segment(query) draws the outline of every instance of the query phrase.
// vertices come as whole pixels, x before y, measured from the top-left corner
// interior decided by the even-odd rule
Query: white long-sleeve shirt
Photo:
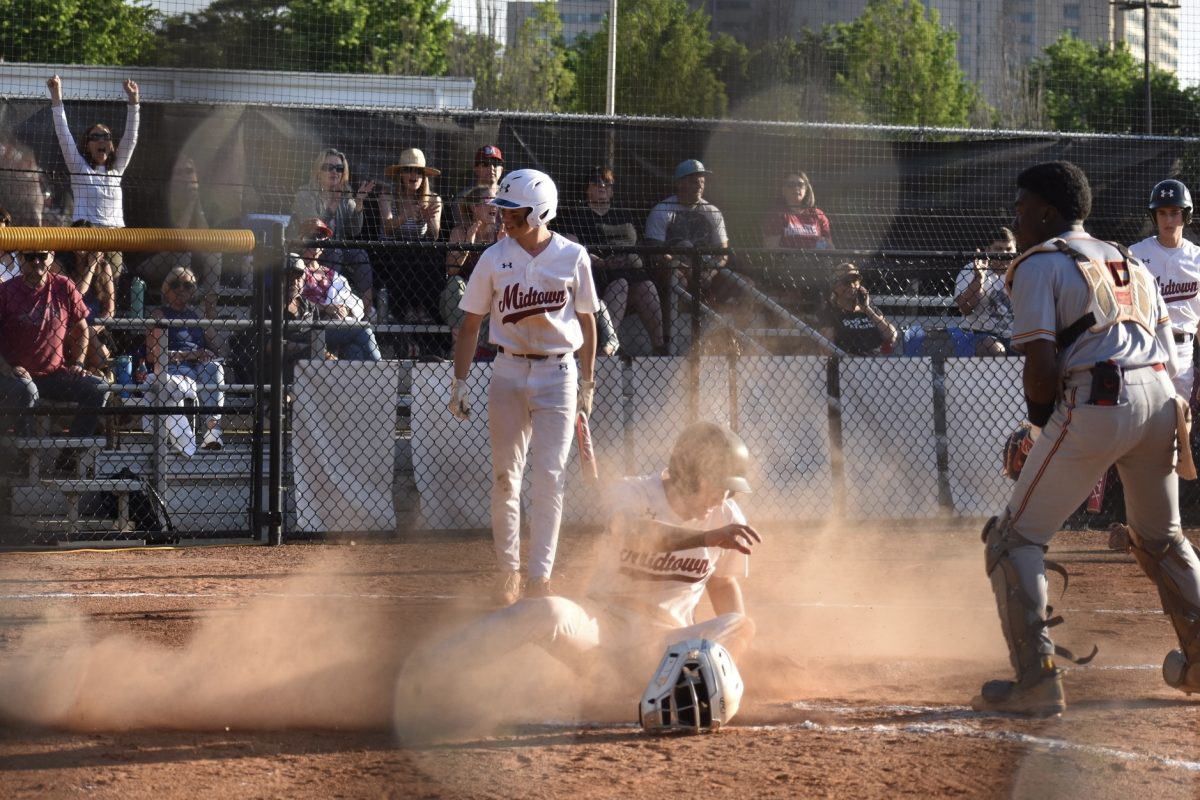
[[[71,220],[85,220],[95,225],[107,227],[124,227],[122,183],[121,179],[137,143],[140,118],[140,105],[127,103],[127,114],[124,132],[119,144],[113,167],[92,166],[79,151],[69,128],[63,103],[52,104],[54,124],[59,146],[70,173],[74,205]]]

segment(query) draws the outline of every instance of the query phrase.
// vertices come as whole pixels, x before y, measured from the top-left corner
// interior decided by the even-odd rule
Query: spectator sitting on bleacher
[[[470,187],[464,194],[457,215],[468,222],[454,226],[450,236],[450,244],[490,245],[507,236],[500,221],[499,208],[491,203],[496,194],[490,186]],[[458,307],[465,293],[467,282],[483,251],[465,251],[450,249],[445,256],[447,282],[439,295],[439,309],[442,321],[451,328],[452,352],[465,317],[465,312]],[[479,348],[485,348],[486,352],[477,352],[477,357],[494,357],[495,351],[488,342],[486,318],[481,327]]]
[[[828,217],[815,205],[815,197],[809,178],[803,171],[796,170],[785,173],[781,189],[779,207],[766,216],[762,224],[763,248],[824,249],[833,247]]]
[[[39,251],[22,253],[21,277],[0,284],[0,406],[33,407],[40,397],[60,401],[74,401],[84,410],[103,407],[107,397],[99,378],[88,374],[84,367],[88,332],[87,309],[80,294],[68,278],[50,273],[53,252]],[[94,436],[97,426],[97,415],[80,413],[73,420],[69,431],[72,437]],[[78,465],[79,451],[68,447],[59,454],[55,467],[58,471],[73,472]],[[17,434],[29,432],[31,417],[21,416],[15,426]]]
[[[153,328],[147,333],[146,342],[147,361],[156,373],[163,372],[190,378],[196,382],[197,398],[202,406],[219,407],[224,405],[224,368],[216,348],[201,325],[186,327]],[[163,305],[153,310],[149,316],[154,319],[177,320],[199,320],[203,317],[191,304],[197,290],[197,282],[194,273],[186,267],[177,267],[168,274],[162,285]],[[207,450],[220,450],[224,448],[219,413],[209,414],[200,447]],[[165,329],[166,351],[162,351],[162,334]]]
[[[206,315],[215,317],[219,301],[219,289],[223,264],[221,253],[158,252],[150,254],[136,266],[135,271],[145,282],[148,287],[159,287],[176,267],[188,267],[199,279],[198,298],[203,302]],[[201,199],[198,172],[194,159],[185,155],[180,155],[173,166],[165,196],[158,206],[158,211],[151,220],[151,224],[157,227],[204,230],[210,227]]]
[[[853,263],[842,263],[835,268],[832,280],[832,289],[827,307],[821,319],[822,334],[850,355],[873,355],[890,352],[897,339],[897,330],[871,302],[868,292],[861,284],[861,273]]]
[[[112,335],[99,320],[112,318],[115,311],[115,288],[110,271],[101,268],[101,253],[81,251],[58,252],[51,268],[52,272],[63,275],[71,280],[81,295],[88,310],[89,327],[85,365],[89,372],[103,378],[111,379],[108,369],[112,350]],[[89,222],[77,221],[71,227],[91,227]]]
[[[699,160],[691,159],[678,163],[674,175],[675,194],[658,203],[649,213],[645,226],[646,244],[677,246],[682,250],[693,246],[702,247],[725,248],[729,244],[723,215],[716,206],[704,198],[707,178],[711,174]],[[666,268],[668,280],[672,270],[678,279],[689,281],[691,276],[686,251],[658,256],[660,267]],[[700,257],[702,264],[700,279],[702,289],[707,289],[718,273],[727,263],[728,257],[722,254],[705,254]],[[663,281],[659,286],[670,297],[669,286]]]
[[[287,234],[289,239],[296,238],[301,222],[318,217],[328,225],[334,238],[346,240],[358,238],[363,230],[365,204],[376,186],[375,180],[365,180],[353,189],[348,158],[340,151],[330,148],[323,151],[315,162],[310,182],[295,194]],[[374,273],[367,251],[360,249],[326,250],[326,261],[346,278],[353,292],[363,300],[364,318],[374,317]]]
[[[1010,261],[1006,259],[988,259],[986,253],[1016,253],[1015,235],[1006,227],[1001,227],[994,231],[985,253],[963,268],[957,276],[955,302],[963,317],[961,328],[972,336],[975,356],[1002,356],[1008,354],[1013,324],[1013,310],[1004,282],[1004,276]]]
[[[330,238],[331,230],[320,218],[312,218],[300,224],[299,233],[302,240],[315,240],[313,246],[305,246],[301,255],[296,257],[306,270],[303,296],[317,306],[321,319],[336,320],[364,320],[363,301],[353,293],[344,277],[322,261],[323,250],[315,243]],[[378,361],[382,358],[373,329],[365,326],[327,327],[325,334],[327,348],[340,359]]]
[[[504,171],[504,160],[500,148],[491,144],[480,146],[475,153],[472,170],[474,182],[465,187],[454,196],[452,203],[452,220],[455,225],[468,224],[471,220],[469,210],[464,204],[468,195],[474,188],[481,187],[488,189],[493,198],[498,190],[500,179]]]
[[[606,354],[603,318],[610,317],[613,330],[619,329],[628,309],[633,308],[647,331],[653,355],[666,355],[662,304],[651,271],[646,269],[638,253],[610,253],[602,256],[589,251],[597,292],[601,294],[603,307],[597,316],[599,354]],[[565,208],[559,216],[557,226],[560,232],[587,247],[630,246],[637,244],[638,234],[634,218],[630,211],[612,206],[615,178],[613,170],[606,166],[598,166],[593,171],[585,188],[585,205]]]

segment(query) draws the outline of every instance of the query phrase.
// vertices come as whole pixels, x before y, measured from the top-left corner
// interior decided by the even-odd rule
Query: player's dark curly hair
[[[1079,167],[1068,161],[1043,162],[1027,169],[1017,177],[1017,187],[1036,194],[1056,208],[1064,219],[1070,222],[1084,221],[1091,214],[1092,196],[1087,176]]]

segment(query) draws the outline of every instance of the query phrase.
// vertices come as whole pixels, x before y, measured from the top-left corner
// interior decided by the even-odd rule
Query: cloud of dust
[[[747,581],[748,607],[759,628],[752,654],[769,689],[790,692],[848,690],[963,673],[965,664],[1007,672],[1007,655],[990,584],[984,572],[983,549],[978,533],[963,522],[931,522],[925,531],[919,525],[887,530],[865,523],[830,525],[799,530],[772,528],[752,560],[752,579]]]
[[[354,598],[348,570],[339,569],[339,556],[314,566],[315,572],[291,579],[274,595],[202,618],[192,636],[181,649],[127,634],[97,636],[91,624],[79,615],[52,613],[24,634],[18,647],[0,666],[0,717],[41,725],[80,730],[171,729],[184,730],[310,728],[376,728],[389,724],[394,678],[401,656],[384,609],[373,611]]]

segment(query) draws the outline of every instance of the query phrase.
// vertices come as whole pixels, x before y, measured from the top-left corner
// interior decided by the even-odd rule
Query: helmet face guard
[[[1148,207],[1151,218],[1156,221],[1155,210],[1162,207],[1177,207],[1183,210],[1184,224],[1190,224],[1193,210],[1193,204],[1189,189],[1184,183],[1175,179],[1166,179],[1156,184],[1152,190]]]
[[[513,171],[503,178],[496,196],[490,202],[498,207],[510,209],[525,208],[531,209],[526,219],[533,228],[545,225],[555,218],[557,207],[557,189],[551,178],[546,174],[536,170],[526,169]]]
[[[639,708],[639,723],[649,733],[664,733],[677,731],[694,733],[715,732],[728,723],[738,710],[743,690],[742,679],[728,651],[718,643],[705,639],[681,641],[668,647],[660,664],[643,695]]]

